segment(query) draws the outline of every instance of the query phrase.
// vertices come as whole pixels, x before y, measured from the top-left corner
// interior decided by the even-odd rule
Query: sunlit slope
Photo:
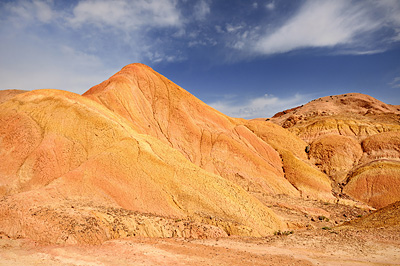
[[[298,197],[299,193],[285,177],[282,168],[282,162],[278,152],[249,129],[243,121],[226,116],[210,107],[174,83],[145,65],[139,64],[132,64],[125,67],[111,78],[92,88],[83,95],[102,104],[110,110],[124,117],[140,133],[147,134],[157,138],[179,151],[190,161],[211,173],[217,174],[240,185],[249,191],[265,193],[270,195],[285,194]]]
[[[279,126],[270,122],[251,120],[245,122],[246,126],[261,139],[272,146],[279,154],[282,160],[282,167],[284,171],[285,178],[298,190],[303,198],[320,199],[327,201],[335,201],[336,198],[332,195],[332,190],[331,181],[327,175],[319,170],[309,162],[306,151],[307,144],[294,134]]]
[[[87,98],[72,93],[55,90],[38,90],[19,95],[0,105],[0,159],[2,163],[0,169],[0,179],[2,199],[0,203],[0,226],[5,233],[15,237],[20,236],[36,239],[43,237],[49,242],[60,241],[65,234],[77,242],[89,242],[84,230],[74,230],[68,234],[68,224],[61,222],[71,216],[71,208],[74,208],[73,216],[89,218],[100,228],[100,239],[113,238],[112,227],[104,210],[109,207],[120,208],[135,212],[171,219],[188,219],[194,222],[210,224],[229,234],[258,235],[266,235],[282,227],[280,219],[264,206],[241,188],[227,180],[204,170],[187,160],[182,154],[156,138],[148,135],[138,134],[128,121],[99,104]],[[45,238],[47,226],[55,226],[51,230],[53,239]],[[41,216],[35,212],[38,208],[48,210]]]

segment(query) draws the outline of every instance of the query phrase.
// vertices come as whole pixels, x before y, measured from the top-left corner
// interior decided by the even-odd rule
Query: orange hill
[[[76,242],[89,242],[93,239],[103,240],[113,237],[113,221],[106,208],[119,208],[172,220],[183,219],[215,226],[227,234],[250,235],[264,235],[283,227],[278,217],[271,211],[239,187],[216,175],[206,172],[188,161],[177,151],[160,141],[148,135],[139,134],[128,125],[126,121],[98,104],[86,98],[72,93],[54,90],[39,90],[22,94],[1,105],[0,119],[1,123],[0,135],[2,140],[0,156],[2,162],[0,170],[2,199],[0,203],[0,227],[7,235],[29,237],[40,240],[62,242],[63,237]],[[124,233],[160,236],[173,234],[156,228],[151,222],[142,224],[143,229],[139,230],[133,221],[127,220]],[[80,230],[62,222],[79,215],[80,213],[99,228],[96,232]],[[50,233],[45,233],[51,225]],[[85,235],[94,234],[95,238]]]
[[[265,193],[269,195],[284,194],[294,196],[300,195],[298,189],[304,190],[304,194],[311,195],[315,198],[333,199],[329,179],[322,174],[309,177],[310,180],[321,188],[321,193],[307,191],[308,186],[306,181],[304,186],[293,184],[282,170],[282,160],[276,140],[259,137],[263,135],[276,134],[276,129],[271,125],[253,125],[257,123],[228,117],[205,104],[183,89],[147,66],[140,64],[133,64],[125,67],[119,72],[106,81],[90,89],[83,95],[98,102],[112,111],[120,115],[129,121],[131,126],[140,133],[154,136],[182,153],[188,160],[207,171],[221,176],[243,187],[250,192]],[[306,144],[294,135],[287,136],[287,131],[279,131],[277,139],[286,138],[285,144],[280,144],[292,147],[296,155],[294,159],[306,169],[311,167],[301,161],[306,158],[304,150]],[[295,183],[303,183],[296,180]]]
[[[87,91],[83,96],[59,90],[38,90],[30,92],[4,92],[0,94],[0,197],[0,233],[12,237],[28,237],[35,240],[54,243],[99,243],[109,239],[134,236],[172,237],[177,236],[201,238],[234,235],[263,236],[286,228],[291,221],[289,217],[280,217],[266,206],[277,206],[275,199],[315,200],[334,203],[357,204],[356,199],[378,208],[385,206],[400,199],[399,136],[398,107],[386,105],[368,96],[357,94],[326,97],[278,115],[271,122],[231,118],[211,108],[183,89],[145,65],[133,64],[125,67],[109,79]],[[341,111],[343,104],[350,106],[350,113]],[[325,210],[309,208],[317,213]],[[289,204],[279,204],[295,209]]]

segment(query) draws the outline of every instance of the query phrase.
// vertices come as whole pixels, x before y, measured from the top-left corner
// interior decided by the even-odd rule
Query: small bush
[[[326,227],[322,227],[322,230],[331,230],[331,228],[329,227],[324,226]]]
[[[329,218],[328,218],[324,216],[319,216],[318,218],[320,221],[324,221],[325,219],[325,221],[329,222]]]
[[[285,236],[289,235],[294,233],[294,231],[283,231],[277,230],[279,231],[275,231],[274,234],[274,235]]]

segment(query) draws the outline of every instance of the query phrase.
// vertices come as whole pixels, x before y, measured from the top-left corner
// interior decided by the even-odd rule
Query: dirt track
[[[265,238],[231,238],[198,240],[180,239],[137,238],[108,241],[98,246],[80,246],[76,245],[66,246],[43,246],[27,240],[0,239],[0,265],[230,265],[369,265],[400,265],[400,236],[399,231],[384,229],[375,229],[366,231],[348,230],[337,231],[317,229],[316,230],[298,231],[286,236],[273,236]]]

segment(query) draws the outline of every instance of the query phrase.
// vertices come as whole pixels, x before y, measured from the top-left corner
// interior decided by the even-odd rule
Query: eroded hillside
[[[81,95],[57,90],[39,90],[28,92],[2,92],[0,110],[0,230],[2,235],[13,238],[27,238],[48,243],[101,243],[109,239],[138,236],[203,238],[233,235],[246,236],[267,236],[279,231],[337,225],[367,213],[373,208],[380,208],[400,200],[399,107],[387,105],[366,95],[354,94],[321,98],[301,107],[289,110],[275,116],[271,121],[235,119],[218,112],[149,67],[141,64],[133,64],[127,66],[110,78]]]
[[[370,96],[356,93],[331,96],[316,99],[305,105],[276,114],[271,120],[292,132],[309,144],[308,156],[311,162],[331,178],[335,194],[341,195],[364,202],[376,208],[380,208],[397,201],[400,197],[400,141],[400,106],[386,104]]]

